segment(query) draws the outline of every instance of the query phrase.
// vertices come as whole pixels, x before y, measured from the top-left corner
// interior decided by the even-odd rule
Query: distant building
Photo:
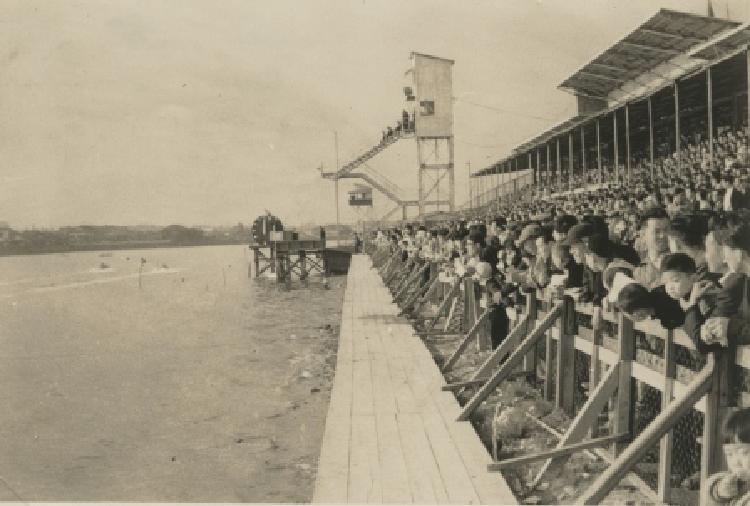
[[[0,222],[0,242],[9,242],[15,238],[15,232],[4,222]]]

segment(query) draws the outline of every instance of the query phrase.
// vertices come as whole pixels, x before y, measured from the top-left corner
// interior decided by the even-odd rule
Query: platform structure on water
[[[319,275],[325,277],[332,274],[345,274],[348,270],[352,252],[343,248],[334,249],[326,246],[326,240],[283,240],[272,242],[268,245],[250,244],[250,248],[253,252],[253,263],[248,274],[249,277],[259,277],[268,273],[280,283],[290,284],[294,275],[300,280],[306,280],[312,275]]]
[[[353,255],[345,295],[335,377],[321,450],[313,501],[317,503],[347,503],[516,504],[516,500],[500,473],[490,473],[486,468],[492,459],[469,422],[456,422],[461,409],[452,394],[441,390],[445,382],[430,353],[405,318],[398,317],[399,309],[366,255]]]
[[[271,242],[267,245],[250,244],[250,248],[253,252],[254,277],[259,277],[267,273],[273,273],[278,283],[290,283],[294,274],[301,280],[305,280],[312,274],[328,275],[330,271],[324,240],[280,240]]]

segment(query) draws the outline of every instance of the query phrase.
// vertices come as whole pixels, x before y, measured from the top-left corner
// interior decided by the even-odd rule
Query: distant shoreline
[[[94,251],[104,251],[146,249],[190,247],[203,246],[234,245],[246,245],[250,242],[240,241],[217,241],[185,242],[173,242],[169,240],[154,240],[150,241],[143,241],[99,243],[64,246],[39,247],[33,248],[25,247],[13,248],[0,246],[0,257],[37,255]]]

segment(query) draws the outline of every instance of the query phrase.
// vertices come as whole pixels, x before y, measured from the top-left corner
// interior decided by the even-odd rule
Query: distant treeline
[[[37,230],[15,231],[4,240],[0,240],[0,256],[67,252],[134,249],[235,244],[248,244],[249,236],[245,227],[240,224],[235,227],[224,229],[214,229],[208,232],[199,228],[171,225],[163,228],[149,227],[90,226],[66,227],[55,230]]]

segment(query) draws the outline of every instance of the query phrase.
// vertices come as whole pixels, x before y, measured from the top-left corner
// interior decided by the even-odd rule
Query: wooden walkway
[[[445,382],[430,354],[407,321],[396,316],[399,310],[366,255],[355,255],[352,259],[344,300],[336,372],[320,456],[313,502],[324,503],[517,504],[501,473],[490,473],[485,469],[491,459],[469,422],[455,422],[460,410],[453,394],[440,391]]]

